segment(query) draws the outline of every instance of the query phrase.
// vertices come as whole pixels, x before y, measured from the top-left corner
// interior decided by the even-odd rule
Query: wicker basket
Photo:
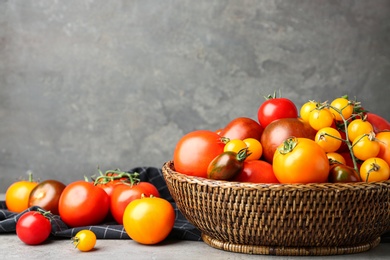
[[[173,162],[169,161],[163,165],[162,171],[169,190],[179,209],[188,220],[202,232],[203,241],[213,247],[228,251],[252,254],[285,255],[328,255],[358,253],[368,250],[380,244],[380,236],[390,230],[390,182],[338,184],[327,183],[319,184],[261,184],[218,181],[190,176],[175,172]]]

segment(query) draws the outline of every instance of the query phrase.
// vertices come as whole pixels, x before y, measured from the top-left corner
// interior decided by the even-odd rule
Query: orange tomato
[[[333,100],[330,105],[330,110],[334,117],[336,121],[343,121],[343,119],[347,119],[350,118],[353,112],[354,107],[350,101],[347,98],[341,97]]]
[[[351,142],[353,142],[356,138],[357,137],[363,134],[368,134],[371,132],[373,132],[373,127],[371,123],[362,119],[356,119],[352,121],[351,121],[348,126],[347,129],[348,133],[348,137]]]
[[[166,199],[155,197],[145,197],[143,198],[134,200],[127,205],[123,217],[123,223],[126,233],[135,241],[142,244],[156,244],[164,240],[169,234],[173,228],[175,220],[175,212],[173,207]]]
[[[380,150],[377,156],[378,157],[384,159],[390,166],[390,132],[378,132],[380,133],[376,134],[376,138],[379,144],[380,148]]]
[[[247,161],[254,160],[259,160],[262,155],[263,150],[262,145],[257,139],[253,138],[247,138],[243,140],[247,146],[249,155],[247,156],[245,160]]]
[[[324,149],[325,152],[333,152],[337,151],[340,147],[343,141],[342,141],[340,132],[334,128],[330,127],[325,127],[317,131],[315,138],[315,142]]]
[[[327,153],[327,155],[328,159],[338,162],[338,163],[346,165],[346,161],[344,157],[339,153],[334,152],[331,152]]]
[[[300,116],[304,122],[309,122],[310,114],[317,106],[317,102],[313,101],[309,101],[305,103],[304,103],[300,109]]]
[[[360,168],[360,175],[362,180],[366,182],[380,181],[384,181],[389,179],[390,175],[390,168],[386,161],[380,158],[369,158],[363,162]]]
[[[352,150],[355,157],[363,161],[369,158],[376,157],[378,154],[380,150],[380,146],[378,140],[377,142],[373,135],[367,134],[363,134],[357,137],[356,137],[352,144]]]
[[[313,110],[310,114],[309,121],[310,126],[314,129],[318,131],[319,130],[322,128],[326,127],[330,127],[333,123],[333,116],[329,109],[325,108],[320,108],[322,109],[317,109]]]
[[[9,186],[6,192],[5,197],[5,202],[8,210],[12,211],[13,212],[19,213],[25,210],[29,207],[29,197],[31,192],[38,184],[38,182],[33,181],[32,175],[30,172],[29,176],[29,180],[23,180],[15,182]]]
[[[329,161],[327,156],[323,149],[313,140],[306,138],[289,138],[276,149],[273,159],[273,169],[276,177],[280,183],[319,183],[327,181],[329,172]]]

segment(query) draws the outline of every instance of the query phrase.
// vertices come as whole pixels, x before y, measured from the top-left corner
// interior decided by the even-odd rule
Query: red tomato
[[[228,138],[231,140],[236,139],[243,140],[247,138],[252,138],[257,139],[259,142],[263,131],[263,127],[257,122],[254,120],[250,118],[243,117],[239,117],[234,119],[225,126],[218,134],[222,137]]]
[[[376,114],[368,112],[367,114],[366,112],[367,118],[366,120],[371,123],[374,129],[374,132],[377,133],[382,132],[380,131],[390,130],[390,122],[389,122],[384,118]]]
[[[30,211],[23,214],[18,220],[16,224],[16,233],[20,240],[29,245],[37,245],[43,243],[49,236],[51,232],[51,225],[50,220],[46,217],[40,212],[36,211]]]
[[[377,139],[380,146],[380,151],[378,155],[378,157],[384,159],[390,166],[390,131],[385,131],[387,132],[380,132],[377,134],[376,135],[376,139]]]
[[[309,138],[314,140],[316,132],[309,124],[300,119],[294,118],[285,118],[273,122],[266,127],[262,135],[261,142],[263,149],[263,157],[267,162],[272,163],[274,154],[277,148],[283,141],[292,136]]]
[[[119,184],[115,186],[112,193],[110,203],[110,211],[116,222],[123,225],[123,216],[126,206],[135,199],[139,199],[143,196],[148,197],[152,196],[157,197],[161,197],[157,189],[153,184],[146,182],[140,182],[137,184]]]
[[[175,170],[181,173],[194,176],[202,177],[207,178],[207,170],[208,166],[213,159],[218,155],[222,153],[225,145],[222,141],[220,136],[216,133],[208,130],[196,130],[185,135],[180,139],[176,145],[173,156]]]
[[[109,211],[109,197],[105,191],[98,187],[94,186],[94,184],[90,182],[80,180],[70,183],[62,192],[59,202],[59,213],[62,220],[70,227],[76,227],[100,224],[106,217]]]
[[[278,98],[269,96],[265,102],[261,104],[258,110],[258,120],[261,126],[264,128],[272,122],[279,119],[286,118],[298,118],[298,112],[297,108],[294,103],[290,100],[286,98]]]
[[[243,169],[232,181],[244,182],[261,183],[279,183],[279,182],[275,176],[273,169],[271,164],[265,161],[261,160],[253,160],[249,161],[245,161],[244,164]]]

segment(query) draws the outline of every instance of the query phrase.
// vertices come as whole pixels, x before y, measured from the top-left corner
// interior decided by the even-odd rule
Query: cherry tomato
[[[356,137],[352,144],[352,150],[355,157],[359,159],[364,161],[365,160],[372,157],[376,157],[379,153],[380,149],[380,145],[373,135],[369,134],[363,134],[357,137]]]
[[[207,168],[211,161],[218,155],[223,152],[224,146],[225,145],[221,140],[221,136],[220,136],[214,132],[207,130],[197,130],[187,134],[182,137],[176,145],[174,152],[173,158],[175,170],[181,173],[194,176],[202,177],[207,178]]]
[[[328,127],[332,126],[333,122],[333,116],[329,109],[325,108],[317,108],[310,113],[309,122],[310,126],[317,131],[321,129],[321,128]]]
[[[248,138],[254,138],[258,140],[260,140],[263,131],[263,127],[257,122],[254,120],[250,118],[244,117],[239,117],[232,120],[220,131],[219,136],[227,138],[231,140],[235,139],[239,139],[242,140]]]
[[[263,148],[262,147],[261,143],[257,139],[251,138],[247,138],[243,140],[245,143],[247,147],[248,151],[248,155],[245,160],[247,161],[252,160],[259,160],[262,155]]]
[[[80,180],[73,182],[66,186],[61,195],[59,202],[59,213],[62,220],[70,227],[76,227],[100,224],[106,217],[109,211],[109,197],[105,191],[98,187],[94,186],[94,184],[90,182]]]
[[[378,157],[384,159],[390,166],[390,132],[380,132],[376,134],[376,139],[378,142],[380,146],[380,150],[377,156]]]
[[[329,182],[334,183],[357,182],[361,181],[359,175],[355,169],[346,165],[342,164],[336,164],[338,163],[331,165],[328,178]]]
[[[28,211],[21,216],[18,220],[16,224],[16,233],[19,239],[26,244],[31,245],[37,245],[42,243],[47,240],[51,232],[52,227],[49,219],[40,212],[36,211]]]
[[[348,98],[341,97],[333,100],[330,105],[330,110],[334,117],[336,121],[343,121],[343,119],[345,120],[351,117],[354,109],[354,107],[352,102],[348,100]]]
[[[239,139],[232,139],[225,144],[224,148],[224,152],[230,151],[233,152],[237,153],[241,150],[248,147],[247,146],[247,145],[243,140]]]
[[[373,127],[370,122],[367,121],[362,119],[356,119],[352,121],[351,121],[348,126],[347,128],[348,132],[348,137],[351,142],[353,142],[356,138],[357,137],[364,134],[369,134],[369,133],[373,132]]]
[[[294,118],[286,118],[277,120],[268,125],[264,130],[262,135],[261,142],[263,149],[263,159],[272,164],[274,153],[277,148],[283,141],[292,136],[299,137],[303,137],[311,139],[314,139],[316,132],[309,124],[300,119]]]
[[[360,175],[362,180],[366,182],[383,181],[388,180],[390,177],[390,170],[389,166],[386,161],[380,158],[379,158],[373,157],[375,158],[370,158],[364,161],[361,166],[360,169]]]
[[[148,182],[138,182],[140,183],[128,184],[120,184],[116,185],[112,193],[110,203],[110,211],[116,222],[123,225],[123,215],[126,207],[130,202],[143,196],[148,196],[160,197],[158,190],[154,185]]]
[[[337,151],[340,147],[342,143],[341,135],[337,129],[330,127],[324,127],[318,131],[314,139],[317,144],[322,148],[323,148],[325,152],[333,152]]]
[[[346,161],[344,157],[339,153],[333,152],[328,152],[327,155],[328,159],[332,162],[335,162],[346,165]]]
[[[59,214],[58,207],[59,199],[66,185],[59,181],[55,180],[45,180],[34,187],[29,196],[29,207],[34,206],[38,206],[44,209],[44,210],[49,211],[53,214],[57,215]]]
[[[313,101],[309,101],[305,103],[304,103],[301,108],[300,111],[300,116],[302,120],[308,123],[309,123],[310,114],[317,106],[317,102]]]
[[[276,120],[284,118],[298,118],[298,112],[297,108],[293,102],[289,99],[280,97],[278,99],[275,95],[273,96],[268,96],[266,101],[262,103],[258,109],[258,120],[260,124],[263,128],[267,127],[270,123]]]
[[[18,181],[10,185],[7,190],[5,196],[5,202],[8,210],[17,213],[19,213],[25,210],[29,207],[29,198],[31,191],[39,184],[33,180],[32,175],[33,174],[29,173],[29,180],[26,180]]]
[[[222,153],[214,158],[210,163],[207,170],[207,178],[211,179],[222,180],[230,180],[235,176],[242,170],[245,160],[247,156],[247,149],[245,148],[238,153],[228,151]]]
[[[367,116],[366,120],[372,124],[375,134],[383,131],[390,131],[390,122],[389,122],[384,118],[376,114],[369,112],[367,112],[366,115]]]
[[[261,183],[279,183],[279,182],[275,176],[273,169],[271,164],[265,161],[261,160],[251,160],[249,161],[244,161],[244,165],[242,171],[233,178],[232,181],[242,182]]]
[[[175,212],[173,206],[166,200],[162,198],[152,197],[145,197],[132,201],[126,208],[123,217],[123,223],[126,233],[135,241],[142,244],[156,244],[164,240],[169,234],[173,228],[175,221]]]
[[[273,169],[276,177],[280,183],[319,183],[327,181],[329,172],[329,161],[323,149],[316,143],[313,140],[305,138],[290,138],[281,144],[275,152],[273,162]]]
[[[81,230],[78,232],[77,232],[75,236],[71,238],[72,242],[76,248],[83,252],[87,252],[92,250],[95,247],[97,239],[95,234],[93,231],[84,229],[86,230]]]

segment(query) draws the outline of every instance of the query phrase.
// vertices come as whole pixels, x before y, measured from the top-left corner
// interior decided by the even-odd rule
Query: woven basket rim
[[[292,184],[288,183],[263,183],[241,182],[209,179],[201,177],[188,175],[178,172],[174,169],[174,163],[171,159],[163,164],[163,168],[170,169],[164,174],[169,174],[171,178],[174,178],[184,182],[191,182],[212,187],[240,188],[255,189],[284,189],[288,190],[295,189],[308,189],[306,190],[331,189],[341,190],[348,189],[366,189],[372,187],[377,187],[383,185],[390,185],[390,179],[385,181],[367,182],[334,183],[310,183],[306,184],[300,183],[296,183]]]

